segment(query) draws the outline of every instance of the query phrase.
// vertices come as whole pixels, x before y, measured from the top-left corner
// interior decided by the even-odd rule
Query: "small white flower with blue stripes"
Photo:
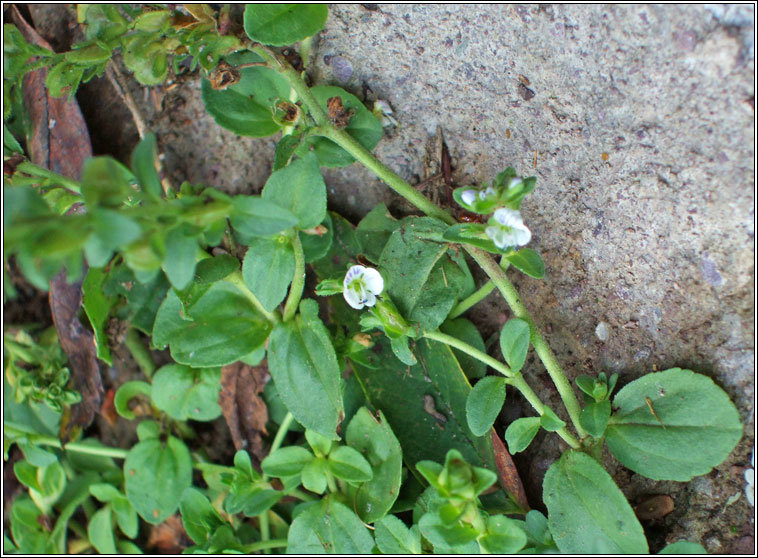
[[[490,238],[499,249],[504,250],[510,247],[516,247],[526,245],[531,239],[531,232],[524,224],[520,212],[516,210],[508,208],[501,208],[496,210],[485,231],[486,235]]]
[[[377,299],[377,295],[381,294],[384,288],[384,280],[377,270],[360,265],[355,265],[349,269],[344,279],[343,286],[343,295],[348,304],[353,308],[359,309],[375,306]]]

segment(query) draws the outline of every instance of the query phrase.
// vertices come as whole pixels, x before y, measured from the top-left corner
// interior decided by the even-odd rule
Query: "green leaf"
[[[684,555],[703,554],[707,554],[707,552],[701,544],[688,541],[678,541],[668,545],[659,552],[659,554],[671,554]]]
[[[661,372],[648,374],[622,388],[614,398],[613,405],[617,410],[611,418],[606,431],[606,441],[610,450],[623,465],[642,475],[655,480],[687,481],[696,476],[707,474],[711,469],[724,461],[742,437],[743,431],[738,412],[726,393],[709,378],[689,370],[674,368]]]
[[[473,287],[473,281],[464,260],[448,250],[448,246],[435,241],[446,227],[441,221],[427,217],[411,217],[403,220],[400,227],[391,235],[380,256],[380,271],[385,281],[385,290],[405,318],[419,323],[422,329],[434,330],[444,321],[458,298],[465,296]]]
[[[306,263],[310,263],[318,260],[324,257],[330,249],[334,235],[334,231],[331,216],[327,212],[325,218],[320,224],[326,228],[326,232],[322,234],[307,234],[301,230],[298,234],[301,242]]]
[[[373,476],[372,468],[368,461],[359,452],[352,448],[347,446],[339,446],[329,454],[327,461],[330,472],[337,478],[350,482],[363,482],[371,480]]]
[[[375,539],[380,551],[384,554],[422,554],[420,532],[416,524],[409,529],[400,519],[393,515],[387,515],[379,519],[375,524]]]
[[[140,516],[149,523],[158,524],[162,522],[177,510],[184,490],[190,486],[192,481],[192,463],[189,450],[179,439],[169,436],[165,443],[157,439],[140,440],[129,452],[124,463],[124,475],[127,498]]]
[[[518,522],[503,515],[494,515],[487,518],[487,534],[477,540],[483,551],[489,554],[514,554],[523,548],[527,543],[527,534],[519,527]]]
[[[302,135],[284,135],[279,141],[276,146],[275,153],[275,158],[272,171],[276,171],[282,169],[288,165],[296,149],[302,140]]]
[[[215,282],[223,279],[241,267],[238,259],[228,254],[221,254],[213,257],[202,259],[197,264],[195,271],[195,282],[199,284],[206,284]]]
[[[125,247],[140,237],[142,233],[142,228],[136,221],[116,211],[96,208],[90,212],[90,221],[93,228],[92,234],[88,238],[84,246],[85,253],[88,263],[92,267],[103,267],[110,261],[114,250]]]
[[[245,7],[244,16],[244,28],[247,35],[254,41],[273,46],[285,46],[303,40],[316,34],[323,28],[328,16],[328,10],[326,4],[250,4]]]
[[[87,528],[88,538],[97,551],[102,554],[116,554],[115,538],[113,531],[111,506],[106,506],[95,512],[90,520]]]
[[[300,474],[305,466],[315,458],[313,454],[305,448],[297,446],[290,446],[288,447],[280,448],[270,454],[262,461],[261,465],[262,469],[266,475],[282,478],[286,478]]]
[[[325,112],[328,99],[337,96],[342,100],[344,110],[348,112],[353,111],[353,115],[344,130],[370,152],[382,138],[383,132],[381,124],[357,97],[338,87],[330,86],[319,86],[311,88],[311,92]],[[295,150],[298,155],[304,155],[312,150],[317,156],[321,166],[330,167],[340,167],[352,164],[356,160],[339,146],[330,140],[322,137],[310,136]]]
[[[297,226],[301,229],[316,227],[324,220],[326,213],[326,186],[320,171],[317,158],[312,152],[294,161],[284,168],[273,173],[267,181],[261,194],[262,199],[275,203],[295,215],[298,219]]]
[[[161,434],[161,426],[155,420],[144,420],[137,425],[137,435],[139,440],[142,441],[158,439]]]
[[[197,237],[190,232],[188,227],[176,227],[167,232],[165,241],[166,253],[162,263],[162,268],[172,285],[177,289],[184,289],[193,278],[199,249]]]
[[[539,279],[545,276],[545,265],[540,255],[535,251],[529,248],[522,248],[516,252],[505,254],[506,259],[515,267],[527,275]]]
[[[611,413],[611,404],[609,400],[605,400],[598,402],[593,401],[587,404],[580,414],[580,422],[583,428],[592,436],[598,438],[604,435]]]
[[[411,366],[416,364],[417,360],[409,347],[409,340],[407,336],[402,336],[400,337],[395,337],[390,339],[391,347],[392,351],[397,358],[404,364]]]
[[[151,398],[152,386],[145,381],[130,381],[124,383],[118,388],[114,397],[114,406],[118,414],[124,418],[132,420],[137,417],[129,407],[129,402],[136,396],[141,394]]]
[[[324,457],[328,455],[335,444],[332,439],[326,437],[312,430],[306,430],[305,434],[306,440],[316,456],[319,457]]]
[[[499,249],[494,243],[486,234],[486,225],[478,223],[459,223],[450,227],[444,232],[443,239],[448,242],[455,243],[472,245],[482,249],[491,253],[500,254],[504,254],[503,250]]]
[[[548,510],[548,525],[559,550],[567,554],[590,554],[594,553],[609,554],[647,554],[648,547],[644,532],[631,507],[622,493],[602,466],[589,456],[580,452],[569,450],[547,470],[543,485],[543,498]]]
[[[113,365],[109,345],[109,339],[105,330],[107,325],[108,318],[116,301],[112,298],[105,295],[103,288],[108,275],[101,269],[90,267],[82,285],[83,296],[82,300],[83,306],[93,330],[98,357],[109,365]]]
[[[301,475],[302,485],[308,490],[317,494],[322,494],[326,491],[328,482],[327,478],[328,472],[328,465],[326,459],[322,457],[316,457],[303,468]]]
[[[362,484],[358,488],[348,487],[350,501],[354,502],[354,509],[365,523],[372,523],[381,518],[391,509],[399,494],[402,477],[402,451],[399,443],[382,412],[378,410],[376,417],[365,407],[361,407],[352,418],[347,428],[345,438],[349,446],[360,452],[369,462],[373,471],[373,479]]]
[[[373,407],[381,409],[402,447],[404,460],[410,467],[423,460],[444,462],[449,448],[458,449],[467,462],[495,469],[490,437],[477,437],[470,431],[466,422],[466,400],[471,389],[461,368],[447,345],[420,338],[415,345],[415,354],[419,362],[413,366],[407,366],[392,357],[389,340],[380,337],[372,351],[367,351],[365,362],[352,361],[352,366],[362,385],[368,400]]]
[[[172,356],[176,362],[197,368],[222,366],[236,361],[249,354],[266,340],[271,329],[270,323],[261,316],[249,300],[232,285],[224,281],[215,282],[192,306],[190,320],[183,319],[181,303],[173,292],[169,293],[158,312],[155,322],[153,343],[158,347],[168,342]]]
[[[479,548],[476,539],[480,533],[470,524],[457,521],[450,523],[445,521],[439,513],[429,512],[422,516],[418,524],[421,534],[434,545],[435,553],[449,554],[453,552],[457,554],[476,554]]]
[[[138,535],[139,529],[139,519],[137,514],[131,504],[125,496],[121,496],[112,502],[111,507],[116,515],[117,523],[122,533],[128,537],[133,539]]]
[[[340,388],[340,372],[330,335],[318,316],[318,304],[312,300],[303,300],[300,305],[300,312],[294,320],[277,325],[270,337],[268,362],[271,375],[282,400],[298,422],[330,439],[339,439],[336,430],[344,412]],[[319,401],[317,406],[312,401]]]
[[[130,171],[120,163],[111,157],[100,156],[89,159],[84,165],[81,182],[81,191],[87,206],[91,212],[97,206],[118,208],[129,196],[135,194],[129,183],[134,179]]]
[[[525,417],[516,420],[507,427],[505,434],[505,439],[508,445],[509,453],[514,454],[523,451],[531,442],[539,430],[541,423],[540,417]]]
[[[500,345],[503,356],[513,372],[517,372],[521,370],[526,360],[529,345],[530,335],[530,329],[528,323],[518,318],[515,318],[510,320],[504,325],[500,335]]]
[[[98,483],[89,485],[89,493],[102,503],[109,503],[123,496],[119,490],[111,484],[103,483]]]
[[[400,226],[401,222],[393,218],[385,205],[379,204],[361,220],[356,229],[356,237],[360,243],[363,254],[367,259],[375,264],[379,263],[380,257],[383,250],[392,233]]]
[[[562,420],[548,407],[544,407],[543,414],[540,418],[540,426],[544,429],[551,432],[557,431],[566,426],[566,423]]]
[[[225,524],[225,521],[211,504],[207,497],[199,490],[193,487],[189,487],[183,492],[180,504],[180,510],[182,518],[182,523],[187,533],[194,543],[199,545],[203,545],[207,542],[214,531],[219,527]]]
[[[487,349],[481,335],[476,327],[472,322],[465,318],[457,318],[453,320],[447,320],[440,325],[440,331],[448,335],[450,335],[470,345],[481,352],[486,353]],[[482,378],[485,376],[487,368],[486,364],[462,351],[453,348],[453,352],[461,367],[465,373],[469,380]]]
[[[289,529],[287,553],[304,555],[328,553],[343,554],[370,554],[374,546],[374,541],[369,531],[351,509],[337,501],[334,497],[329,496],[318,502],[309,505],[300,513],[296,516]]]
[[[298,218],[291,212],[270,201],[262,199],[256,196],[241,196],[234,197],[233,211],[230,215],[231,226],[238,232],[245,236],[262,236],[267,237],[277,234],[298,224]]]
[[[478,381],[469,394],[466,401],[466,414],[468,425],[474,435],[483,436],[488,433],[504,404],[506,395],[506,385],[504,377],[488,376]]]
[[[221,368],[206,368],[196,369],[177,364],[171,364],[162,367],[154,375],[152,381],[152,399],[155,406],[175,419],[183,421],[189,419],[200,421],[210,421],[222,415],[218,400],[221,387]]]
[[[293,247],[289,239],[285,236],[280,236],[273,238],[252,238],[243,262],[242,275],[245,283],[267,311],[271,311],[279,305],[285,298],[295,270],[295,259]]]
[[[131,156],[131,167],[134,174],[143,191],[156,198],[160,198],[162,193],[162,189],[156,168],[155,161],[157,154],[157,143],[155,134],[150,132],[138,143]]]

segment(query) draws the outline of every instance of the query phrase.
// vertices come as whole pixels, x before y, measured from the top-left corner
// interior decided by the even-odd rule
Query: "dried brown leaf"
[[[30,130],[27,144],[32,162],[66,176],[80,178],[84,161],[92,156],[92,148],[84,119],[76,101],[63,98],[52,98],[45,87],[46,69],[42,68],[27,74],[23,81],[24,104],[29,116]],[[72,433],[89,425],[100,408],[103,395],[103,389],[93,334],[83,326],[78,317],[82,298],[81,283],[68,284],[64,270],[51,281],[49,297],[53,320],[63,349],[68,356],[73,386],[82,396],[81,401],[65,414],[61,422],[60,436],[63,442],[69,441]],[[14,5],[10,11],[14,22],[28,42],[48,48],[49,44],[26,22]]]
[[[245,449],[250,453],[254,466],[258,469],[262,460],[266,454],[264,438],[267,434],[265,426],[268,419],[268,411],[265,404],[260,395],[268,378],[268,370],[265,364],[253,367],[238,362],[222,367],[221,391],[219,395],[219,404],[231,434],[236,450]]]
[[[531,509],[528,503],[522,482],[511,456],[502,440],[499,438],[493,428],[490,431],[493,447],[499,483],[511,496],[522,509],[526,511]]]
[[[181,520],[178,515],[172,515],[162,523],[152,526],[147,544],[147,548],[154,549],[161,554],[172,554],[176,555],[181,554],[184,549],[192,545],[192,543],[184,528]]]

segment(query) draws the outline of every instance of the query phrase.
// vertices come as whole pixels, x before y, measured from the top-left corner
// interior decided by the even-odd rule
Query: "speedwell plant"
[[[58,434],[80,397],[70,382],[69,366],[49,333],[17,328],[5,332],[4,450],[16,444],[24,456],[12,468],[27,492],[12,503],[6,552],[139,552],[146,524],[160,524],[178,512],[193,545],[186,552],[393,553],[647,553],[648,543],[636,514],[601,462],[604,447],[626,468],[654,480],[688,481],[722,463],[742,436],[738,413],[726,394],[708,377],[680,368],[651,373],[616,390],[616,376],[577,377],[580,400],[508,276],[514,271],[541,280],[546,269],[520,211],[537,182],[508,167],[489,183],[455,189],[454,200],[480,221],[458,222],[371,154],[382,135],[383,108],[373,113],[344,88],[308,83],[305,71],[312,38],[326,23],[327,8],[322,5],[253,5],[244,9],[244,33],[231,34],[230,9],[196,5],[181,8],[81,5],[77,11],[86,39],[64,54],[29,44],[11,23],[4,27],[5,159],[14,162],[4,180],[5,256],[40,290],[64,269],[69,281],[82,280],[83,306],[102,362],[112,364],[110,322],[113,317],[131,326],[126,338],[145,370],[145,379],[122,384],[113,401],[121,420],[137,420],[138,441],[132,448],[111,448],[85,437],[62,444]],[[201,68],[204,105],[218,124],[239,135],[263,137],[279,134],[272,173],[260,195],[229,195],[208,186],[162,183],[156,168],[156,138],[147,133],[135,150],[128,167],[107,156],[88,160],[78,180],[28,162],[9,129],[23,139],[22,76],[45,66],[50,94],[72,96],[79,84],[103,73],[117,53],[142,84],[159,84],[185,60]],[[244,449],[230,463],[212,463],[193,447],[191,422],[218,419],[221,368],[239,361],[255,367],[265,360],[272,380],[264,391],[275,435],[259,468]],[[327,208],[327,192],[320,168],[363,164],[423,214],[400,218],[380,204],[355,226]],[[545,474],[542,497],[547,515],[534,509],[496,461],[504,438],[511,455],[525,450],[541,429],[559,436],[565,451]],[[500,359],[488,353],[479,331],[463,314],[497,288],[513,313],[499,334]],[[539,398],[523,368],[530,350],[542,362],[564,405],[552,410]],[[533,408],[502,431],[495,423],[509,392],[516,390]],[[152,349],[168,349],[172,362],[157,369],[138,341],[147,336]],[[697,543],[680,541],[666,552],[703,551]],[[308,275],[317,279],[316,298],[303,298]],[[478,266],[490,279],[477,286],[469,266]],[[87,211],[68,212],[75,203]]]

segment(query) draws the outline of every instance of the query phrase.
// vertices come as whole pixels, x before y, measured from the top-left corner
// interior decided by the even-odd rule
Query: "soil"
[[[744,475],[754,443],[754,304],[753,299],[754,267],[744,262],[755,257],[752,233],[733,241],[724,236],[712,237],[711,253],[686,249],[687,237],[678,232],[642,237],[634,219],[653,229],[646,216],[651,202],[667,213],[670,189],[681,186],[683,169],[659,168],[652,187],[640,176],[635,187],[655,192],[660,201],[628,200],[621,194],[627,189],[584,191],[587,173],[568,161],[577,135],[592,145],[578,153],[603,145],[564,124],[578,109],[555,100],[544,101],[556,139],[565,145],[543,150],[538,176],[546,200],[541,215],[534,211],[535,239],[548,265],[549,276],[540,282],[515,274],[513,280],[571,379],[582,373],[622,372],[621,385],[650,370],[676,366],[691,368],[716,378],[736,403],[745,422],[745,437],[727,460],[709,474],[685,483],[654,481],[636,475],[607,456],[607,467],[633,507],[658,494],[672,497],[674,510],[662,517],[642,521],[653,553],[676,540],[700,541],[710,553],[747,554],[754,553],[754,510],[744,498]],[[416,28],[445,12],[441,7],[410,9],[378,5],[337,5],[314,50],[313,81],[342,85],[362,99],[391,98],[395,87],[394,107],[400,106],[400,128],[390,128],[374,153],[412,184],[435,174],[437,136],[441,125],[452,154],[456,184],[476,182],[505,166],[487,148],[487,134],[519,136],[530,149],[502,149],[505,154],[521,153],[513,161],[525,168],[541,140],[529,119],[540,119],[535,104],[551,85],[531,74],[532,97],[514,82],[510,111],[521,111],[507,131],[493,128],[487,120],[461,128],[460,119],[476,120],[483,106],[460,92],[448,92],[456,113],[449,123],[431,108],[422,87],[435,81],[425,73],[414,84],[397,76],[421,70],[403,52],[436,54]],[[147,88],[130,79],[128,87],[149,130],[156,132],[165,176],[176,185],[184,181],[203,183],[234,194],[260,192],[270,172],[277,138],[257,139],[240,137],[218,126],[203,109],[198,72],[172,75],[164,86]],[[94,80],[76,94],[89,128],[95,154],[111,154],[126,164],[138,137],[132,114],[106,78]],[[341,169],[324,169],[330,207],[355,223],[377,203],[385,202],[397,217],[413,210],[358,164]],[[527,451],[514,457],[531,503],[539,508],[543,475],[564,448],[556,436],[540,434]],[[550,27],[554,35],[539,40],[556,42],[588,24],[568,8],[518,6],[506,18]],[[693,29],[678,29],[679,49],[717,60],[717,54],[697,50],[686,41],[716,41],[728,46],[742,41],[742,27],[682,17]],[[39,30],[55,45],[69,45],[76,30],[71,5],[52,5],[31,10]],[[466,315],[476,323],[489,347],[496,351],[496,334],[511,312],[495,292]],[[20,285],[21,298],[5,303],[6,323],[49,319],[45,296]],[[198,438],[213,458],[228,459],[231,440],[223,421],[198,429]],[[115,350],[113,367],[103,375],[106,391],[142,374],[126,350]],[[531,355],[524,374],[543,400],[557,410],[562,406],[540,363]],[[115,428],[99,417],[94,432],[106,443],[126,447],[137,438],[120,420]],[[648,263],[632,262],[622,254],[635,253],[611,230],[627,227],[638,245],[655,244],[641,256]],[[704,274],[694,279],[675,274],[666,285],[651,276],[672,264],[682,269],[685,260]],[[469,36],[467,48],[451,20],[433,20],[453,44],[442,50],[474,48],[477,42]],[[509,396],[498,430],[530,411],[523,399]],[[348,53],[356,72],[342,83],[335,75],[332,56]],[[636,138],[657,134],[669,148],[676,143],[676,129],[640,126]],[[593,163],[594,180],[617,184],[605,157]],[[466,69],[447,70],[442,63],[434,75],[446,83],[469,76]],[[645,158],[644,149],[633,147],[620,166],[627,169]],[[612,340],[605,344],[593,332],[601,319],[611,324]],[[612,161],[625,146],[609,135],[609,123],[603,130]],[[492,26],[493,11],[482,8],[465,17]],[[648,6],[644,18],[656,21],[679,16]],[[752,202],[742,189],[740,195],[723,192],[729,206]],[[446,196],[442,182],[426,184],[425,191],[431,198]],[[669,231],[679,208],[675,203],[660,230]],[[706,301],[688,313],[689,296]],[[730,157],[745,165],[745,153],[728,151]],[[565,214],[576,214],[577,224],[563,224]],[[734,247],[731,258],[714,264],[730,247]],[[717,206],[702,207],[728,220]],[[472,70],[477,75],[488,70],[477,62]],[[589,23],[604,21],[599,15],[586,16]],[[745,89],[742,69],[735,87]],[[384,42],[380,34],[397,28]],[[527,58],[543,47],[536,42]],[[689,219],[711,219],[692,212]],[[727,261],[737,268],[731,276]],[[635,39],[642,45],[650,36]]]

